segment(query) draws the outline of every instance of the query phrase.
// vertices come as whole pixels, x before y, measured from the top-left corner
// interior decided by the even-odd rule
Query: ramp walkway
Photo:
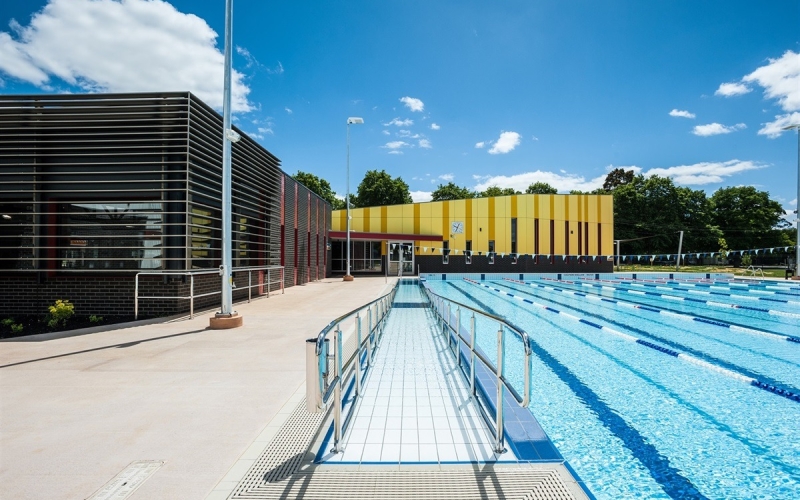
[[[328,412],[309,413],[306,398],[296,393],[294,407],[281,410],[285,417],[281,426],[270,424],[275,435],[230,491],[222,485],[208,499],[265,498],[383,499],[502,498],[539,499],[578,499],[593,498],[552,445],[526,408],[518,408],[532,418],[526,432],[517,433],[518,443],[511,443],[514,432],[506,432],[507,446],[500,452],[482,400],[473,394],[465,368],[468,358],[462,350],[452,348],[454,332],[449,321],[444,322],[417,280],[403,280],[397,285],[392,306],[386,315],[361,312],[360,317],[367,326],[363,330],[362,349],[358,349],[362,331],[359,320],[342,320],[343,326],[330,329],[342,338],[333,337],[330,349],[335,350],[337,342],[342,342],[342,354],[323,352],[324,377],[336,385],[338,372],[342,374],[342,407],[338,418],[332,384],[318,396],[328,404]],[[476,375],[490,407],[491,399],[485,370]],[[523,425],[506,400],[504,406],[515,424]],[[531,435],[536,435],[537,454],[527,441]],[[340,419],[340,441],[336,441],[336,418]],[[348,373],[348,363],[359,366]],[[470,334],[459,325],[462,335]]]

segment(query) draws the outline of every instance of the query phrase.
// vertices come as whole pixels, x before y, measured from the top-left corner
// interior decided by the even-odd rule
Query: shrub
[[[60,325],[65,326],[67,321],[74,313],[74,305],[67,300],[56,300],[55,304],[49,307],[49,314],[47,319],[47,323],[50,328],[55,328]]]
[[[15,323],[14,319],[12,318],[7,318],[0,321],[0,323],[4,326],[12,327]]]
[[[11,331],[16,334],[20,333],[23,331],[24,327],[24,325],[22,324],[12,324],[11,327]]]
[[[751,254],[744,254],[741,259],[741,264],[746,267],[752,265],[752,259],[750,255]]]
[[[92,323],[99,323],[103,321],[103,316],[91,315],[89,317],[89,321]]]

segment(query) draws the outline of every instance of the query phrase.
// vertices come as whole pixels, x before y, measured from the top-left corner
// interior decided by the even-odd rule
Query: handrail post
[[[251,276],[252,270],[248,270],[248,303],[252,302],[251,301],[251,289],[252,291],[251,284],[252,286],[251,280]]]
[[[476,342],[475,338],[476,334],[475,329],[475,313],[473,312],[471,316],[470,325],[471,343],[470,347],[471,351],[470,374],[470,391],[471,397],[474,397],[476,393],[475,383],[476,381],[476,371],[475,367],[476,359],[475,346]]]
[[[373,317],[371,304],[368,308],[368,329],[367,336],[368,334],[367,349],[367,366],[369,367],[371,366],[372,350],[372,317]]]
[[[340,324],[338,324],[334,336],[334,371],[335,369],[334,378],[335,382],[334,393],[334,445],[331,452],[336,453],[343,451],[340,443],[342,435],[342,380],[341,382],[342,372],[341,366],[342,360],[342,355],[341,348],[342,342]]]
[[[135,319],[138,319],[138,301],[139,295],[138,297],[139,283],[139,276],[138,272],[135,276],[135,302],[134,306],[135,312]]]
[[[193,319],[194,313],[193,315],[194,309],[194,275],[190,273],[190,319]]]
[[[355,364],[355,374],[356,378],[355,385],[355,397],[357,398],[361,393],[361,378],[360,374],[361,370],[361,362],[362,340],[362,321],[359,313],[356,314],[357,330],[357,344]]]
[[[460,331],[461,315],[460,306],[458,306],[456,313],[456,325],[455,344],[456,350],[457,364],[460,368],[462,364],[460,353],[460,340],[459,342]]]
[[[284,281],[285,283],[285,269],[283,266],[281,269],[281,293],[284,294],[285,292]]]
[[[504,361],[504,344],[503,325],[501,324],[497,334],[497,348],[498,352],[497,363],[497,388],[496,411],[496,437],[494,450],[496,454],[501,454],[506,452],[504,444],[503,400],[504,392],[502,376]]]
[[[270,297],[271,281],[271,269],[267,269],[267,295],[268,299]]]

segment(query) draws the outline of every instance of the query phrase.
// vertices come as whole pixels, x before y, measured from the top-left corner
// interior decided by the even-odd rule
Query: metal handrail
[[[190,306],[190,319],[194,318],[194,299],[213,295],[220,294],[222,290],[194,295],[194,277],[199,275],[220,274],[220,269],[200,269],[202,270],[182,271],[164,271],[140,272],[135,275],[134,306],[135,319],[138,319],[139,305],[139,299],[182,300],[189,300]],[[139,296],[139,276],[190,276],[190,288],[188,296]],[[232,272],[248,272],[248,284],[246,288],[248,291],[248,304],[252,299],[252,288],[266,285],[267,289],[267,297],[270,297],[270,290],[273,283],[271,278],[273,270],[280,270],[280,282],[281,293],[285,293],[284,284],[284,266],[244,266],[232,268]],[[260,283],[252,284],[252,271],[267,271],[267,279],[266,283]]]
[[[436,293],[424,286],[431,308],[436,314],[443,332],[446,328],[454,333],[457,340],[464,343],[471,353],[470,370],[470,394],[477,400],[487,422],[491,420],[481,398],[477,397],[476,384],[475,361],[479,360],[497,377],[497,398],[495,416],[495,426],[492,430],[495,435],[495,452],[499,454],[506,451],[504,444],[503,386],[509,391],[521,407],[526,407],[530,404],[531,382],[531,357],[532,351],[527,332],[501,317],[453,300]],[[521,397],[504,376],[505,355],[504,348],[506,330],[510,330],[522,340],[525,354],[524,377],[524,393]],[[500,323],[497,335],[497,361],[495,365],[476,348],[475,315],[477,314]],[[470,320],[470,339],[468,340],[461,335],[461,308],[472,312]],[[454,354],[460,367],[461,363],[460,349],[456,343]],[[453,326],[453,305],[456,305],[455,326]],[[448,348],[451,348],[451,335],[447,332]]]
[[[342,396],[342,388],[354,375],[355,379],[355,397],[361,396],[361,355],[366,350],[367,371],[371,365],[376,348],[380,342],[387,317],[398,288],[403,280],[398,280],[390,291],[376,299],[336,318],[327,325],[316,337],[307,340],[306,355],[307,380],[306,385],[306,407],[309,412],[316,413],[324,411],[332,397],[334,401],[334,440],[332,453],[342,452],[341,441],[343,429],[352,412],[353,405],[347,416],[342,416],[343,403]],[[355,315],[356,339],[356,349],[348,359],[343,361],[343,336],[341,328],[342,323]],[[365,309],[368,318],[367,335],[362,337],[362,313]],[[327,337],[332,331],[334,347],[332,356],[328,355]],[[333,360],[333,378],[329,380],[328,360]]]
[[[752,265],[749,265],[745,271],[746,272],[751,272],[753,277],[757,276],[756,275],[756,272],[760,272],[763,279],[764,275],[762,268],[756,268]]]

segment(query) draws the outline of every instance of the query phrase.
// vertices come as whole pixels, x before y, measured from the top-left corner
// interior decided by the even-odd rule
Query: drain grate
[[[463,465],[435,466],[363,466],[356,468],[335,465],[319,466],[311,464],[313,456],[308,449],[324,419],[324,414],[310,414],[305,409],[305,402],[301,401],[274,439],[237,486],[229,498],[234,499],[280,499],[295,498],[337,500],[382,499],[438,500],[444,498],[479,499],[492,498],[538,500],[585,499],[586,495],[562,464]]]

